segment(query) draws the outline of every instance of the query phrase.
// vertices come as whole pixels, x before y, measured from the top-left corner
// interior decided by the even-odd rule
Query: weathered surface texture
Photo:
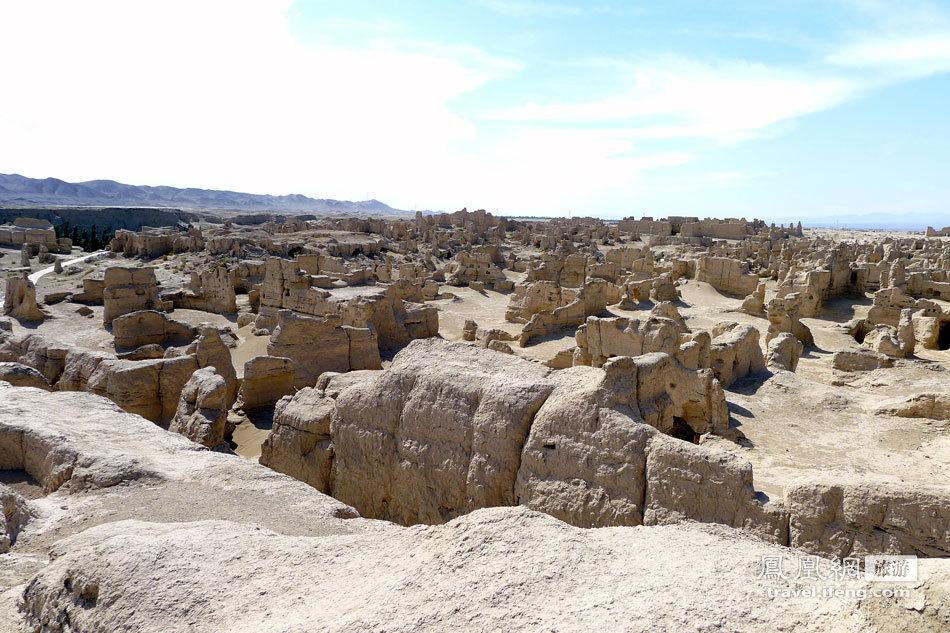
[[[645,452],[646,443],[657,431],[635,419],[636,404],[618,402],[607,372],[585,366],[554,373],[552,377],[553,391],[535,417],[530,436],[523,449],[515,490],[518,502],[574,524],[586,527],[609,525],[637,525],[642,523]],[[626,393],[636,393],[636,376],[626,384]],[[625,412],[611,408],[619,405]]]
[[[617,356],[636,356],[647,353],[660,352],[675,355],[679,349],[680,339],[684,328],[671,319],[653,316],[642,321],[620,317],[602,318],[590,316],[578,330],[575,336],[582,353],[590,357],[590,363],[595,367],[601,367],[609,358]]]
[[[928,418],[936,420],[950,420],[950,393],[923,393],[911,396],[882,406],[877,409],[875,413],[905,417],[913,417]]]
[[[45,316],[38,306],[36,298],[36,290],[34,284],[25,277],[11,277],[6,280],[3,314],[27,321],[42,321]]]
[[[260,462],[305,481],[361,509],[365,514],[406,523],[439,523],[476,508],[521,503],[551,511],[557,517],[582,525],[641,524],[646,440],[658,431],[686,434],[690,438],[729,426],[724,395],[710,370],[692,371],[663,353],[613,359],[602,369],[579,367],[555,373],[537,364],[465,345],[433,340],[415,342],[399,353],[390,369],[326,377],[318,389],[306,389],[278,404],[274,430],[266,442]],[[582,489],[571,482],[587,481]]]
[[[379,351],[375,330],[367,328],[356,328],[345,326],[341,317],[333,316],[318,318],[302,316],[288,310],[281,310],[278,314],[278,324],[272,334],[267,350],[269,355],[288,358],[294,362],[296,388],[313,386],[322,372],[344,372],[353,369],[377,369],[381,367]]]
[[[783,556],[789,569],[796,553],[722,526],[692,524],[586,530],[522,507],[482,509],[439,526],[404,527],[355,518],[353,510],[306,485],[235,456],[214,453],[87,393],[52,393],[0,384],[0,469],[26,469],[50,495],[30,502],[44,519],[21,525],[13,553],[50,555],[50,563],[21,577],[20,585],[0,594],[0,630],[164,633],[168,631],[417,631],[423,622],[426,630],[588,631],[593,630],[659,631],[725,628],[732,631],[871,632],[898,621],[905,631],[939,631],[946,628],[950,566],[946,560],[921,560],[917,590],[926,599],[862,601],[821,598],[778,600],[767,597],[758,578],[764,556]],[[331,399],[382,371],[334,376],[320,386]],[[673,455],[687,443],[655,450],[657,463],[686,464]],[[657,446],[674,441],[641,424]],[[802,586],[790,581],[778,581],[770,586],[781,591]],[[868,588],[860,580],[850,588]]]
[[[804,345],[795,337],[789,333],[780,333],[768,342],[766,364],[767,368],[794,372],[797,369],[798,363],[804,350]]]
[[[390,369],[324,376],[316,388],[306,389],[278,404],[273,431],[264,446],[261,463],[300,479],[356,507],[362,514],[406,524],[440,523],[481,507],[522,504],[582,527],[674,523],[686,520],[724,524],[751,532],[773,543],[799,542],[807,550],[829,555],[850,528],[838,524],[835,512],[817,514],[792,493],[788,501],[763,502],[754,489],[751,463],[732,454],[694,443],[703,433],[728,431],[728,417],[723,392],[711,370],[690,371],[666,353],[609,359],[602,369],[582,366],[553,372],[539,365],[459,343],[432,340],[415,342],[399,353]],[[950,501],[946,492],[936,491],[932,502],[902,502],[900,520],[905,526],[925,525],[931,543],[919,551],[932,555],[950,547],[950,517],[931,512],[937,503]],[[828,531],[822,538],[791,536],[788,526],[804,525]],[[759,344],[748,330],[733,327],[727,334],[739,331],[736,340]],[[835,483],[824,481],[821,489],[833,489]],[[869,543],[869,549],[886,544],[880,540]]]
[[[228,351],[216,329],[200,325],[198,337],[183,356],[142,360],[125,360],[108,353],[63,345],[38,334],[15,335],[9,332],[0,332],[0,362],[13,362],[26,365],[38,371],[56,391],[88,391],[108,398],[130,413],[135,413],[155,422],[167,422],[176,412],[182,387],[198,368],[213,366],[228,384],[228,405],[236,398],[236,377]]]
[[[533,416],[552,389],[543,379],[549,370],[538,365],[466,346],[433,340],[416,342],[396,357],[390,370],[366,375],[366,380],[354,388],[346,389],[335,399],[338,415],[333,424],[333,492],[337,498],[362,507],[365,514],[406,523],[440,523],[477,508],[514,504],[513,488],[521,453]]]
[[[950,493],[944,488],[938,488],[838,477],[834,481],[821,479],[791,484],[786,491],[786,500],[791,516],[789,525],[791,545],[831,556],[845,557],[879,553],[950,557]]]
[[[0,483],[0,554],[8,552],[15,541],[20,531],[32,516],[33,512],[27,500],[7,485]]]
[[[893,360],[886,356],[877,352],[871,350],[857,348],[859,349],[850,349],[838,350],[833,354],[832,363],[834,369],[844,371],[869,371],[885,367],[889,367],[893,365]]]
[[[155,273],[153,268],[135,268],[113,267],[106,269],[103,284],[103,303],[104,307],[103,318],[104,324],[109,325],[116,317],[136,311],[160,309],[162,304],[159,297]]]
[[[253,409],[273,405],[284,396],[294,392],[295,373],[293,360],[287,358],[267,355],[254,357],[244,364],[244,375],[238,395],[237,406],[243,409]]]
[[[335,409],[334,400],[325,396],[323,391],[305,387],[293,397],[283,397],[275,407],[274,428],[263,444],[260,463],[268,465],[279,472],[290,475],[310,485],[324,493],[330,494],[330,483],[333,454],[330,444],[330,432],[331,416]]]
[[[153,310],[142,310],[116,317],[112,322],[116,349],[129,349],[151,344],[163,345],[167,343],[188,344],[195,338],[197,331],[195,327],[167,317],[164,313]]]
[[[25,587],[23,616],[27,623],[43,632],[63,629],[97,633],[126,629],[149,633],[181,630],[273,633],[289,631],[418,631],[422,622],[426,631],[567,631],[616,630],[646,632],[702,630],[817,632],[871,632],[888,618],[905,612],[904,621],[919,631],[938,631],[947,602],[948,571],[943,561],[923,561],[922,574],[929,601],[918,611],[890,600],[861,605],[841,598],[772,599],[756,578],[763,557],[784,556],[786,565],[795,562],[788,552],[721,528],[686,526],[582,530],[520,507],[482,510],[442,526],[380,529],[373,533],[317,538],[289,536],[247,525],[216,521],[164,525],[132,520],[100,526],[55,545],[53,562]],[[798,586],[784,580],[771,586],[780,591]],[[674,557],[658,555],[668,550],[683,553]]]
[[[201,310],[216,313],[233,313],[237,311],[235,290],[231,272],[226,265],[217,265],[210,269],[206,268],[192,273],[187,289],[171,297],[177,307]]]
[[[759,277],[748,272],[748,266],[741,261],[719,257],[703,257],[696,264],[696,280],[707,282],[723,292],[741,296],[749,295],[755,291],[759,283]]]
[[[733,322],[722,322],[713,329],[710,353],[710,365],[721,384],[725,387],[729,387],[737,380],[743,377],[765,369],[765,361],[759,343],[759,332],[755,327],[748,325],[740,325]]]
[[[50,386],[47,380],[40,372],[33,368],[16,362],[0,362],[0,380],[5,381],[14,386],[32,387],[49,390]]]
[[[208,448],[214,448],[223,441],[226,427],[227,407],[227,384],[224,378],[218,375],[214,368],[209,366],[196,371],[185,384],[182,390],[177,410],[169,425],[169,431],[180,433],[189,439]]]

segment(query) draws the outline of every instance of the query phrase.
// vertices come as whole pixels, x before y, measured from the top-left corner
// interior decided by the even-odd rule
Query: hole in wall
[[[937,347],[941,350],[950,350],[950,321],[940,323],[937,341]]]
[[[698,443],[700,435],[696,433],[684,418],[674,417],[673,421],[673,425],[668,434],[672,437],[693,443]]]

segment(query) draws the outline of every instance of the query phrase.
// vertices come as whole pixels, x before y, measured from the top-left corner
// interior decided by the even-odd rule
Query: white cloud
[[[704,62],[672,56],[653,57],[635,65],[626,60],[581,60],[623,76],[613,93],[596,83],[585,100],[529,103],[496,111],[486,119],[470,106],[463,117],[458,105],[491,82],[526,71],[521,64],[470,46],[409,39],[410,29],[379,23],[356,43],[309,33],[305,42],[293,39],[286,15],[291,1],[230,0],[142,2],[115,0],[20,2],[0,0],[0,59],[6,60],[0,106],[0,171],[73,179],[110,178],[135,184],[164,184],[354,199],[374,196],[398,207],[460,208],[481,206],[518,213],[554,214],[592,209],[598,201],[620,207],[647,188],[647,173],[698,161],[707,140],[727,145],[772,134],[794,119],[838,105],[880,84],[950,69],[950,54],[942,25],[909,31],[890,26],[836,50],[821,64],[792,68],[734,61]],[[530,0],[480,0],[484,6],[511,16],[552,16],[599,10],[590,6]],[[707,184],[737,182],[741,179],[727,169],[707,175]],[[323,33],[342,25],[322,23]]]
[[[835,47],[825,60],[829,63],[847,68],[875,72],[881,84],[919,78],[950,71],[950,14],[945,3],[914,0],[909,2],[889,2],[878,0],[849,0],[858,12],[861,23],[866,23],[863,29],[852,31],[846,40]]]
[[[535,0],[475,0],[478,5],[491,11],[510,17],[533,17],[537,16],[550,17],[575,16],[582,15],[585,11],[579,7],[565,4]]]
[[[638,156],[630,141],[603,131],[547,131],[517,126],[494,138],[483,138],[476,124],[453,111],[452,102],[496,79],[520,72],[520,63],[491,56],[478,48],[421,41],[374,39],[366,46],[346,46],[319,39],[305,46],[291,38],[285,12],[290,3],[220,2],[178,2],[9,3],[0,7],[0,58],[18,60],[5,71],[6,98],[0,100],[0,171],[77,180],[110,178],[135,184],[163,184],[353,199],[376,197],[400,208],[482,206],[532,213],[562,212],[568,204],[581,204],[597,188],[622,186],[642,171],[693,160],[685,151]]]
[[[361,49],[328,44],[303,47],[290,36],[284,13],[289,3],[231,2],[63,2],[55,3],[8,3],[0,6],[0,58],[16,62],[5,66],[5,96],[0,102],[0,171],[16,171],[33,176],[51,175],[67,179],[112,178],[134,183],[198,186],[273,193],[301,192],[316,195],[352,198],[377,195],[395,204],[412,205],[412,199],[450,204],[453,184],[461,178],[452,147],[476,136],[475,126],[451,110],[448,102],[518,68],[516,63],[494,58],[477,49],[426,42],[375,41]]]
[[[703,175],[701,178],[704,182],[717,183],[731,183],[755,177],[759,175],[736,171],[724,171],[720,172],[709,172]]]
[[[771,126],[842,103],[856,94],[860,87],[853,81],[832,76],[818,76],[756,64],[737,62],[706,64],[684,59],[668,57],[640,64],[612,64],[629,70],[630,87],[622,94],[587,102],[567,104],[533,104],[493,114],[496,118],[520,121],[568,121],[611,122],[615,125],[625,125],[625,136],[654,139],[696,137],[713,139],[723,143],[732,143],[764,134]],[[658,124],[649,121],[658,117],[669,119],[669,123]]]
[[[485,182],[474,194],[486,208],[505,208],[534,213],[564,212],[569,209],[590,209],[592,192],[602,192],[634,183],[647,171],[686,164],[696,159],[695,154],[683,151],[663,151],[639,155],[630,140],[620,138],[610,130],[586,130],[527,128],[493,148],[491,164],[482,166],[477,173]]]
[[[950,71],[950,29],[934,32],[904,33],[892,35],[883,35],[867,37],[839,49],[827,58],[830,63],[849,67],[878,70],[901,79],[911,79]]]
[[[483,8],[507,17],[516,18],[533,18],[537,17],[550,18],[573,17],[588,15],[601,15],[606,14],[632,16],[641,16],[650,14],[650,10],[635,6],[631,6],[629,2],[624,2],[614,6],[607,4],[594,4],[590,1],[571,3],[554,2],[543,0],[474,0],[475,4]]]

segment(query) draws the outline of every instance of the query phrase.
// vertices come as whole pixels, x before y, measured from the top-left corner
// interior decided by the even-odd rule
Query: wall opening
[[[858,344],[862,344],[870,328],[869,329],[865,321],[866,320],[860,320],[849,332],[850,334]]]
[[[667,434],[673,437],[685,441],[698,444],[700,435],[696,433],[684,418],[674,417],[673,421],[673,425]]]
[[[950,321],[945,321],[939,325],[939,329],[937,341],[937,347],[941,350],[950,350]]]

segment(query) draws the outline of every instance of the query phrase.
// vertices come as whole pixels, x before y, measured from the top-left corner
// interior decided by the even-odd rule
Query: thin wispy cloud
[[[755,178],[761,178],[774,176],[775,172],[765,171],[744,172],[736,171],[723,171],[721,172],[710,172],[703,174],[700,178],[703,182],[710,183],[733,184],[738,182]]]
[[[888,81],[896,81],[912,79],[950,72],[950,13],[947,8],[927,2],[913,3],[894,3],[871,0],[851,0],[871,22],[859,32],[850,34],[825,58],[828,63],[850,68],[877,71],[883,74]]]
[[[574,103],[533,103],[490,114],[494,118],[528,122],[608,122],[629,121],[625,129],[626,135],[653,138],[703,137],[726,143],[732,143],[755,136],[778,123],[835,106],[856,95],[860,89],[859,83],[840,77],[815,75],[757,64],[733,61],[710,64],[682,58],[668,57],[636,63],[608,59],[607,65],[629,71],[624,92],[607,96],[599,100]],[[675,121],[667,125],[638,124],[637,119],[662,116]]]
[[[569,18],[583,16],[609,15],[630,17],[649,15],[650,9],[633,5],[627,2],[596,4],[589,2],[566,3],[552,2],[541,0],[473,0],[476,6],[501,15],[514,18]]]
[[[541,16],[545,17],[578,16],[585,13],[585,9],[578,6],[551,2],[524,0],[475,0],[477,5],[494,12],[511,17],[532,17]]]
[[[903,79],[917,78],[950,71],[950,28],[944,31],[867,37],[859,41],[841,48],[827,58],[830,63],[849,67],[878,70]]]

